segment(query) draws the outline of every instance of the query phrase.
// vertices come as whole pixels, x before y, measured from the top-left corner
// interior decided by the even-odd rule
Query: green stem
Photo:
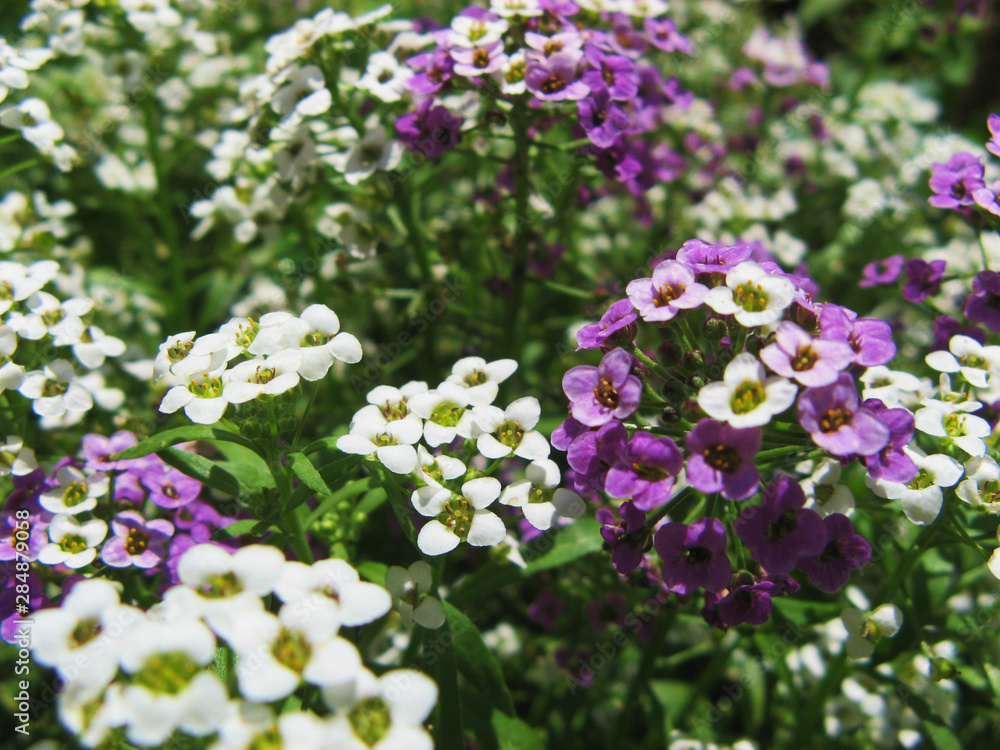
[[[297,510],[287,514],[288,530],[290,541],[293,548],[300,561],[310,565],[315,561],[308,543],[306,532],[302,524],[302,521]]]
[[[39,159],[29,159],[6,169],[0,172],[0,180],[4,179],[12,175],[29,168],[39,163]]]
[[[638,699],[641,692],[648,685],[655,663],[656,658],[663,647],[666,634],[676,618],[676,608],[671,608],[666,612],[659,612],[654,632],[644,646],[639,664],[639,669],[630,682],[628,690],[621,709],[616,720],[607,747],[620,747],[624,738],[629,737],[629,721],[637,707]]]
[[[528,242],[529,236],[528,207],[530,192],[530,145],[528,137],[528,117],[526,96],[520,96],[515,99],[511,113],[511,125],[513,130],[515,147],[510,164],[512,179],[514,183],[514,209],[513,264],[510,279],[513,291],[510,297],[507,319],[507,353],[511,356],[516,356],[518,352],[518,342],[521,331],[520,319],[523,312],[524,284],[528,262]]]
[[[675,376],[670,373],[657,362],[648,356],[637,346],[633,343],[631,352],[635,358],[644,364],[652,372],[654,372],[661,377],[668,380],[677,380],[683,383]]]
[[[318,384],[313,384],[312,391],[309,397],[305,408],[296,428],[292,443],[293,448],[298,447],[302,432],[306,419],[306,417],[309,413],[317,395],[319,389]]]
[[[882,589],[882,596],[878,599],[883,602],[890,602],[893,597],[898,594],[898,587],[912,566],[929,546],[931,541],[938,531],[938,525],[934,524],[922,528],[916,539],[908,548],[899,566],[893,573]]]
[[[805,452],[809,449],[809,446],[799,445],[788,445],[771,449],[760,452],[755,458],[756,462],[766,461],[772,458],[780,457]]]

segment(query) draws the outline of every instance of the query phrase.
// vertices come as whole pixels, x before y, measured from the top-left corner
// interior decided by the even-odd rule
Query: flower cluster
[[[411,495],[412,506],[425,520],[415,540],[421,552],[433,556],[445,554],[463,542],[480,547],[499,545],[508,535],[503,519],[488,508],[498,500],[501,505],[520,509],[525,520],[535,529],[546,530],[563,519],[577,518],[584,512],[583,500],[574,492],[560,487],[561,471],[550,458],[550,442],[535,428],[540,418],[540,405],[535,397],[518,398],[503,409],[494,405],[500,385],[516,371],[517,363],[510,359],[487,362],[479,357],[469,357],[456,361],[448,378],[433,389],[424,382],[410,382],[400,388],[379,385],[367,395],[368,404],[354,414],[348,433],[337,440],[337,448],[346,453],[371,457],[392,474],[409,478],[416,486]],[[504,486],[493,475],[509,457],[528,462],[523,477]],[[483,459],[492,461],[488,468]]]

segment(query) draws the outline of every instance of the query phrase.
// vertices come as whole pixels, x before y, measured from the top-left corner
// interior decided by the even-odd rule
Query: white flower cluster
[[[123,341],[107,334],[91,321],[96,302],[87,296],[76,296],[61,300],[44,288],[60,274],[59,264],[51,260],[40,260],[27,265],[11,260],[0,261],[0,392],[7,390],[16,391],[33,402],[32,407],[44,429],[69,426],[78,423],[95,403],[107,410],[117,409],[125,398],[120,390],[106,387],[103,375],[98,371],[108,358],[122,355],[126,348]],[[73,356],[85,372],[79,374],[70,359],[55,356],[54,348],[69,347]]]
[[[493,405],[500,386],[515,370],[518,363],[509,359],[488,362],[478,357],[468,357],[455,362],[450,377],[431,390],[425,382],[409,382],[401,388],[378,386],[367,395],[369,404],[354,414],[348,434],[339,438],[336,445],[342,452],[373,457],[393,474],[410,476],[417,486],[410,499],[416,511],[427,519],[416,540],[422,553],[436,556],[450,551],[464,541],[474,546],[495,546],[507,536],[504,522],[488,508],[498,499],[503,506],[520,507],[527,521],[540,530],[548,529],[560,518],[577,518],[585,511],[584,503],[577,494],[559,487],[562,473],[549,457],[550,447],[547,439],[535,428],[540,418],[540,404],[534,396],[516,399],[505,410]],[[513,456],[530,462],[525,477],[504,488],[498,480],[468,466],[471,461],[486,459],[497,461]],[[457,457],[456,440],[472,453]]]
[[[437,701],[437,686],[426,674],[410,669],[394,670],[377,677],[364,668],[360,651],[338,631],[374,622],[389,611],[392,597],[381,586],[361,581],[356,571],[343,560],[328,559],[309,565],[286,560],[277,548],[254,544],[234,552],[213,544],[194,545],[180,558],[178,570],[182,584],[164,591],[163,602],[147,612],[121,603],[117,586],[104,579],[87,579],[77,584],[57,607],[34,612],[31,645],[34,660],[55,670],[63,684],[58,700],[59,719],[87,748],[101,745],[114,729],[122,729],[129,743],[143,748],[163,745],[175,731],[198,737],[215,737],[214,750],[262,746],[279,740],[280,746],[302,748],[347,747],[392,750],[433,748],[431,737],[422,725]],[[287,698],[304,684],[318,688],[329,711],[322,717],[308,710],[287,711],[275,717],[269,703]],[[223,643],[234,657],[237,695],[233,695],[213,665]],[[282,603],[276,615],[267,610],[262,599],[274,594]]]
[[[335,359],[351,364],[359,362],[362,356],[361,344],[352,334],[341,332],[339,318],[328,306],[315,304],[305,309],[299,317],[284,311],[266,313],[258,321],[247,318],[233,318],[213,333],[197,337],[194,331],[171,335],[160,347],[153,366],[155,380],[165,380],[170,386],[159,407],[161,412],[172,413],[180,409],[195,423],[212,424],[220,420],[229,404],[242,404],[264,396],[274,396],[295,388],[301,380],[316,381],[325,377]],[[244,360],[230,367],[229,362],[242,355]]]

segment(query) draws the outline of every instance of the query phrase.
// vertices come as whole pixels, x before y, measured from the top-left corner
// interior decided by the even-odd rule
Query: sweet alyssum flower
[[[162,519],[147,520],[137,512],[129,510],[118,513],[111,522],[112,536],[103,546],[101,552],[101,560],[109,566],[121,568],[132,566],[142,569],[149,569],[157,566],[164,560],[166,544],[174,532],[174,527],[169,521]]]
[[[455,362],[451,373],[446,380],[466,389],[468,403],[474,405],[485,405],[492,404],[499,392],[499,385],[512,375],[517,368],[517,362],[512,359],[502,359],[487,363],[482,357],[466,357]]]
[[[298,608],[311,612],[323,608],[330,608],[341,625],[353,627],[371,623],[387,613],[391,605],[390,596],[384,588],[375,584],[361,581],[358,572],[344,560],[329,559],[318,561],[310,565],[295,561],[289,561],[284,564],[274,589],[279,598],[294,609]]]
[[[71,363],[60,358],[45,365],[43,370],[26,373],[17,390],[23,396],[33,400],[32,409],[38,416],[56,419],[64,418],[68,415],[72,418],[82,415],[93,407],[93,398],[88,389],[83,386]]]
[[[107,494],[109,483],[108,477],[101,473],[86,474],[74,466],[66,465],[59,469],[55,476],[56,484],[39,495],[39,505],[51,513],[73,515],[93,510],[97,505],[97,499]]]
[[[610,340],[617,335],[625,338],[630,342],[634,340],[636,333],[636,328],[634,324],[638,317],[630,299],[622,299],[612,304],[598,322],[584,326],[577,331],[578,351],[582,349],[596,349],[601,348]]]
[[[428,485],[414,490],[411,499],[414,508],[422,515],[431,519],[420,530],[417,540],[418,547],[426,555],[435,556],[451,551],[463,540],[474,546],[493,546],[500,543],[507,534],[502,519],[486,509],[499,497],[501,490],[500,482],[492,477],[482,477],[465,482],[462,486],[460,495],[446,488]]]
[[[631,354],[620,348],[608,352],[597,367],[585,365],[575,366],[565,373],[562,382],[563,391],[571,402],[571,413],[576,420],[588,426],[600,426],[614,419],[625,419],[637,409],[641,397],[642,383],[631,371],[634,361]]]
[[[964,475],[964,467],[956,459],[944,454],[935,454],[927,455],[916,447],[904,449],[917,467],[918,471],[915,477],[908,483],[893,482],[885,480],[876,480],[866,475],[866,482],[876,494],[889,499],[899,499],[905,514],[910,521],[918,525],[925,525],[933,522],[939,514],[943,503],[943,493],[942,488],[955,486]]]
[[[956,209],[969,207],[974,204],[973,191],[983,187],[984,168],[982,162],[973,154],[966,152],[957,152],[945,163],[935,163],[931,166],[933,171],[929,184],[934,194],[928,200],[933,207]]]
[[[463,387],[453,382],[445,381],[436,388],[407,396],[407,407],[424,420],[423,427],[424,440],[431,448],[452,442],[456,437],[471,438],[474,427],[474,416],[470,405],[469,396],[471,389]]]
[[[202,373],[200,377],[191,379],[188,385],[178,385],[173,387],[165,394],[159,406],[159,411],[169,414],[183,408],[185,415],[193,422],[200,424],[214,424],[222,418],[230,403],[223,394],[229,372],[221,368],[213,371]]]
[[[935,400],[927,401],[929,405],[917,411],[914,416],[916,429],[933,436],[950,440],[961,449],[972,456],[982,456],[986,453],[987,447],[983,439],[991,435],[994,428],[984,419],[965,412],[980,408],[978,402],[963,404]]]
[[[644,554],[652,544],[649,534],[645,532],[646,513],[636,508],[632,502],[624,502],[618,510],[621,521],[616,523],[614,514],[609,508],[600,508],[596,515],[597,520],[602,523],[601,536],[611,547],[612,564],[617,572],[624,576],[629,574],[641,564]]]
[[[767,376],[764,367],[752,354],[744,353],[737,355],[726,367],[722,381],[707,384],[700,389],[697,397],[698,405],[711,417],[739,428],[760,426],[768,423],[772,417],[784,411],[793,404],[798,389],[794,384],[780,376]]]
[[[543,531],[549,529],[559,517],[568,518],[579,518],[585,511],[585,504],[578,494],[564,488],[560,488],[561,473],[556,463],[548,459],[540,459],[531,462],[525,469],[525,478],[513,482],[504,488],[499,498],[500,504],[520,508],[526,520],[535,528]]]
[[[852,376],[842,372],[836,381],[829,385],[804,389],[798,400],[798,420],[818,446],[837,456],[849,456],[853,454],[868,456],[883,450],[889,439],[889,430],[874,411],[861,405]]]
[[[995,459],[988,455],[972,457],[965,465],[965,479],[960,482],[956,489],[957,496],[966,503],[991,513],[1000,513],[1000,466]]]
[[[434,629],[441,627],[447,619],[441,601],[431,594],[433,579],[432,568],[423,560],[413,563],[407,568],[391,565],[387,571],[385,582],[386,588],[393,598],[393,605],[399,613],[408,628],[412,621],[425,628]]]
[[[663,504],[670,498],[677,477],[684,465],[683,453],[670,437],[657,437],[645,432],[637,432],[629,442],[626,453],[609,469],[605,484],[605,491],[613,497],[632,498],[634,505],[640,510],[649,511]]]
[[[472,434],[480,453],[490,459],[498,459],[512,455],[529,460],[546,459],[550,452],[550,446],[546,438],[538,431],[534,429],[540,418],[540,404],[535,397],[524,397],[514,401],[503,411],[493,405],[479,405],[474,408],[474,422]]]
[[[978,388],[988,388],[991,372],[1000,372],[1000,345],[984,346],[970,336],[956,335],[949,340],[948,351],[933,351],[926,355],[925,362],[938,372],[950,373],[960,372],[967,382]]]
[[[729,424],[709,419],[703,419],[686,435],[685,442],[690,455],[687,461],[687,480],[694,488],[706,493],[719,492],[726,498],[734,500],[743,500],[756,493],[759,482],[759,471],[753,460],[760,450],[762,438],[760,429],[756,427],[737,428]]]
[[[871,556],[871,547],[862,537],[854,533],[853,525],[847,517],[841,514],[831,514],[823,519],[828,541],[823,551],[816,556],[800,558],[795,566],[809,575],[811,581],[821,590],[828,593],[834,593],[848,583],[851,571],[867,563]]]
[[[50,542],[39,552],[38,561],[46,565],[64,565],[69,568],[78,569],[91,563],[97,556],[96,548],[106,537],[108,529],[106,522],[99,519],[91,519],[81,524],[73,515],[60,514],[55,516],[48,528]]]
[[[967,298],[964,311],[967,318],[974,323],[984,324],[991,332],[996,333],[1000,332],[1000,274],[994,271],[986,270],[977,274],[973,281],[973,293]]]
[[[676,260],[666,260],[656,266],[651,277],[636,279],[630,282],[626,289],[630,301],[645,321],[664,322],[673,319],[681,310],[697,308],[704,302],[710,291],[707,287],[695,281],[695,275],[688,265]]]
[[[732,567],[726,552],[726,533],[721,521],[714,518],[702,518],[689,525],[673,522],[663,525],[654,536],[653,544],[662,561],[662,574],[664,583],[670,590],[682,595],[693,593],[698,587],[710,592],[719,592],[729,585],[732,574]]]
[[[815,339],[792,321],[781,321],[775,334],[775,342],[762,349],[759,355],[762,362],[774,372],[784,377],[793,379],[805,386],[818,386],[827,385],[837,380],[839,373],[854,361],[854,352],[846,342],[831,340]]]
[[[529,55],[524,78],[526,88],[542,101],[575,101],[583,98],[591,92],[589,86],[577,77],[578,56],[570,51],[562,51],[545,58]]]
[[[771,324],[780,319],[784,310],[791,304],[795,295],[795,285],[785,276],[770,273],[754,261],[747,260],[727,272],[725,286],[717,286],[710,290],[704,298],[705,303],[718,314],[731,315],[743,326],[753,327]]]
[[[418,415],[411,413],[400,419],[387,420],[378,406],[368,405],[355,413],[350,426],[350,433],[337,439],[337,448],[346,453],[367,456],[374,454],[383,465],[395,474],[408,474],[413,471],[417,464],[417,452],[413,446],[421,437],[423,430],[423,423]]]
[[[883,604],[869,614],[852,607],[841,611],[841,618],[849,635],[849,639],[846,645],[848,657],[853,660],[865,660],[874,653],[875,644],[883,638],[890,638],[896,635],[902,625],[903,617],[899,608],[891,604]]]

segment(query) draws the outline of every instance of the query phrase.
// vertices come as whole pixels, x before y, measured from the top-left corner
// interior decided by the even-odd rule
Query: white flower
[[[266,358],[258,357],[240,363],[227,372],[228,381],[223,388],[222,396],[228,403],[241,404],[264,395],[274,396],[285,392],[297,386],[300,380],[299,371],[303,358],[300,349],[288,349]]]
[[[272,96],[272,107],[281,116],[287,118],[296,115],[300,117],[310,117],[319,115],[327,111],[332,104],[332,95],[325,85],[322,70],[316,65],[303,66],[291,65],[275,77],[274,82],[281,87]]]
[[[705,303],[717,313],[734,316],[739,324],[749,327],[768,325],[780,319],[784,310],[791,304],[795,294],[795,286],[790,280],[782,276],[768,273],[754,261],[745,261],[730,269],[726,277],[726,286],[713,287],[705,298]]]
[[[32,472],[38,467],[34,451],[30,448],[24,447],[22,439],[18,436],[7,436],[4,442],[0,443],[0,477],[11,474],[15,476],[24,476]],[[0,391],[4,390],[0,386]]]
[[[867,368],[859,379],[865,386],[860,396],[864,400],[875,398],[881,400],[889,408],[895,408],[903,405],[905,401],[909,401],[915,393],[921,389],[922,383],[918,377],[904,371],[891,370],[885,366],[881,365]]]
[[[85,327],[79,319],[93,308],[94,302],[88,298],[72,298],[62,302],[53,295],[43,291],[37,291],[28,298],[26,305],[31,312],[24,314],[12,315],[8,323],[22,339],[39,340],[49,333],[56,339],[53,343],[57,346],[73,344],[79,340]]]
[[[540,16],[543,12],[539,5],[537,0],[491,0],[491,10],[499,16],[507,18],[519,17],[523,18]]]
[[[31,274],[30,268],[14,261],[0,261],[0,314],[5,313],[12,307],[13,303],[27,299],[39,291],[46,284],[46,278]]]
[[[473,410],[475,420],[471,437],[476,438],[478,451],[489,459],[497,459],[512,455],[531,460],[548,458],[550,447],[546,438],[534,428],[540,417],[540,405],[535,397],[524,397],[514,401],[503,411],[496,406],[486,405],[476,406]]]
[[[925,359],[928,365],[939,372],[950,373],[960,372],[969,383],[978,388],[987,388],[990,372],[1000,372],[1000,346],[984,346],[974,339],[963,335],[956,335],[949,340],[949,351],[935,351],[926,355]]]
[[[46,103],[39,99],[32,97],[21,101],[16,105],[0,111],[0,124],[12,129],[20,130],[23,137],[44,153],[52,150],[57,142],[63,139],[64,135],[63,129],[51,119],[50,111]]]
[[[91,325],[84,328],[78,341],[72,345],[73,354],[81,364],[89,369],[95,369],[103,365],[106,357],[119,357],[127,350],[124,341],[115,337],[107,335],[99,327]]]
[[[840,616],[850,637],[846,645],[848,657],[853,660],[865,660],[874,652],[874,644],[885,637],[892,638],[902,626],[902,612],[894,605],[886,604],[876,608],[869,616],[857,609],[851,608],[845,609]]]
[[[205,372],[199,377],[191,379],[188,385],[178,385],[170,388],[164,396],[159,406],[160,412],[169,414],[183,408],[185,415],[193,422],[200,424],[214,424],[222,418],[230,402],[223,395],[225,386],[224,381],[228,379],[228,373],[221,368],[210,372]]]
[[[198,544],[185,551],[178,564],[177,574],[182,583],[210,602],[224,602],[225,598],[248,592],[258,598],[271,593],[283,569],[285,558],[281,551],[273,546],[256,544],[240,548],[234,552],[215,544]]]
[[[403,146],[399,141],[388,138],[385,129],[382,125],[374,124],[343,153],[334,155],[329,158],[331,165],[338,171],[344,174],[344,178],[349,185],[356,185],[372,176],[376,170],[387,171],[394,169],[400,164],[403,154]]]
[[[408,407],[424,420],[424,439],[431,448],[452,442],[456,437],[471,438],[474,427],[474,418],[468,397],[472,389],[445,381],[435,389],[416,394],[410,397],[407,402]]]
[[[966,410],[951,402],[928,400],[929,406],[920,409],[914,414],[916,429],[933,436],[949,439],[965,452],[973,456],[983,456],[986,452],[986,445],[982,438],[988,437],[992,432],[992,427],[985,419],[966,413]]]
[[[453,18],[448,36],[448,45],[467,48],[482,47],[487,47],[500,40],[509,27],[509,23],[502,19],[493,21],[486,19],[478,19],[464,15],[458,15]]]
[[[419,440],[423,430],[422,419],[412,412],[399,419],[387,420],[379,407],[371,404],[359,410],[352,419],[349,433],[337,439],[337,448],[346,453],[367,456],[375,454],[378,460],[391,471],[397,474],[410,474],[417,465],[417,453],[413,446]]]
[[[823,458],[816,462],[806,461],[795,466],[796,471],[810,475],[800,480],[800,484],[809,501],[806,505],[825,517],[837,512],[849,516],[854,512],[855,502],[850,489],[840,482],[841,468],[840,462],[830,458]]]
[[[526,92],[526,84],[524,79],[527,63],[527,51],[522,47],[508,56],[502,68],[494,74],[494,78],[499,81],[502,93],[512,97]]]
[[[126,17],[129,23],[138,30],[145,33],[154,32],[164,27],[170,28],[180,26],[184,19],[170,4],[170,0],[121,0],[122,9],[126,11]]]
[[[52,513],[74,515],[91,510],[97,506],[97,499],[107,493],[109,484],[107,476],[101,473],[94,473],[88,476],[72,465],[66,465],[59,469],[56,476],[58,485],[41,494],[38,500],[43,509]]]
[[[699,405],[710,417],[738,428],[765,425],[774,416],[784,411],[792,405],[797,393],[797,385],[779,376],[767,377],[764,367],[752,354],[743,353],[736,356],[725,369],[723,381],[707,384],[700,389],[697,399]]]
[[[420,514],[433,519],[422,527],[418,535],[417,544],[423,554],[434,556],[451,551],[463,540],[474,546],[493,546],[501,542],[507,533],[502,520],[493,513],[485,509],[499,497],[501,489],[500,482],[492,477],[481,477],[463,483],[460,496],[445,488],[430,485],[416,489],[411,496],[411,502]]]
[[[958,483],[964,472],[963,465],[949,456],[942,454],[926,455],[918,449],[907,447],[903,449],[918,467],[918,473],[910,483],[906,484],[884,480],[874,480],[866,474],[866,483],[876,494],[889,499],[900,499],[903,510],[909,520],[918,525],[925,525],[934,521],[939,514],[943,503],[943,487],[952,487]]]
[[[434,456],[423,446],[418,444],[417,449],[419,462],[416,473],[419,479],[429,485],[442,486],[445,481],[456,479],[463,476],[468,469],[461,460],[447,455]]]
[[[276,750],[283,748],[290,750],[325,750],[329,747],[330,735],[328,723],[311,713],[300,711],[286,711],[276,718],[272,709],[266,704],[251,703],[243,701],[232,701],[229,706],[229,712],[218,728],[219,741],[210,746],[210,750],[249,750],[263,741]]]
[[[21,395],[33,400],[33,411],[41,417],[61,418],[69,413],[82,415],[93,407],[93,399],[91,394],[80,382],[71,363],[62,359],[57,359],[46,365],[42,371],[36,371],[26,374],[18,390]]]
[[[447,378],[447,382],[453,383],[468,390],[466,396],[470,405],[491,405],[498,395],[499,385],[512,375],[517,368],[517,362],[512,359],[502,359],[487,363],[482,357],[467,357],[457,361],[452,368],[452,374]]]
[[[576,493],[558,486],[561,480],[561,473],[556,463],[548,459],[532,461],[525,469],[525,478],[513,482],[502,490],[499,500],[501,504],[520,508],[524,516],[533,527],[543,531],[549,529],[559,517],[578,518],[585,512],[586,507],[581,497]]]
[[[329,746],[349,750],[431,750],[434,746],[431,737],[422,725],[433,709],[438,699],[437,685],[422,672],[409,669],[391,670],[378,678],[366,669],[362,669],[353,683],[341,687],[324,689],[324,699],[335,712],[330,721],[332,732]]]
[[[353,627],[373,622],[387,613],[391,606],[391,597],[385,589],[377,584],[361,581],[357,571],[345,561],[337,559],[330,559],[317,562],[310,566],[294,561],[286,562],[275,586],[275,592],[282,601],[293,607],[302,607],[311,611],[324,607],[331,607],[342,625]]]
[[[144,747],[162,744],[177,728],[199,737],[211,734],[223,716],[228,697],[225,685],[214,672],[200,670],[213,662],[216,650],[216,639],[205,624],[193,617],[170,621],[148,621],[138,624],[121,646],[121,667],[133,677],[122,693],[126,725],[126,735],[129,742]]]
[[[53,57],[53,51],[44,47],[18,49],[8,43],[0,37],[0,102],[5,100],[10,89],[24,89],[28,87],[29,79],[26,71],[36,70]]]
[[[994,550],[987,564],[987,566],[991,573],[998,579],[1000,579],[1000,546]]]
[[[270,355],[286,348],[297,347],[302,355],[302,363],[298,371],[302,378],[311,382],[324,378],[336,359],[353,365],[362,359],[362,351],[359,341],[352,334],[340,331],[340,321],[335,312],[324,304],[309,305],[297,318],[285,312],[268,313],[261,318],[259,328],[253,342],[246,348],[249,353],[257,355]]]
[[[400,388],[384,385],[377,386],[367,394],[366,399],[369,404],[377,406],[382,412],[384,417],[389,420],[405,417],[409,412],[409,400],[416,395],[428,392],[427,382],[419,381],[410,381]]]
[[[988,455],[971,458],[965,465],[965,479],[959,483],[956,489],[956,493],[960,499],[969,504],[995,514],[1000,514],[1000,466],[995,459]]]
[[[417,561],[406,569],[399,566],[391,566],[386,573],[386,588],[392,596],[394,606],[400,614],[404,623],[408,628],[413,621],[424,628],[435,629],[441,627],[444,623],[446,618],[443,606],[440,601],[430,593],[432,588],[432,569],[425,561]]]
[[[39,552],[38,561],[46,565],[64,565],[69,568],[76,569],[86,566],[95,559],[97,552],[96,548],[106,537],[108,529],[107,524],[99,519],[92,519],[82,524],[73,516],[61,514],[55,516],[48,528],[48,533],[51,541]]]
[[[399,101],[402,97],[406,89],[406,83],[413,74],[412,70],[408,67],[400,64],[392,53],[385,51],[374,52],[369,56],[365,73],[356,83],[356,87],[366,91],[374,97],[388,103]]]

